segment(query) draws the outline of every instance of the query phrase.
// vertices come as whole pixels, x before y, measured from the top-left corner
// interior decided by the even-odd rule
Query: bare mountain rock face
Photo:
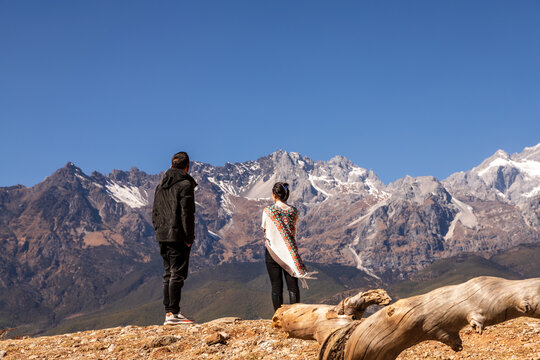
[[[279,151],[254,161],[216,166],[195,162],[192,167],[192,174],[199,184],[197,189],[196,242],[192,251],[191,266],[193,270],[224,263],[263,261],[263,236],[260,230],[261,210],[270,203],[271,188],[275,181],[290,182],[292,193],[290,202],[299,209],[298,241],[302,257],[309,262],[351,265],[375,278],[390,281],[406,277],[435,260],[465,253],[477,253],[485,257],[520,244],[540,242],[540,144],[513,156],[500,151],[470,171],[453,175],[443,181],[430,177],[405,177],[387,186],[380,181],[373,171],[361,168],[344,157],[337,156],[328,161],[315,161],[299,154]],[[136,289],[150,277],[159,277],[162,270],[151,221],[153,194],[161,175],[149,175],[135,168],[128,171],[115,170],[108,175],[98,173],[86,174],[71,162],[34,187],[14,186],[0,189],[0,329],[36,320],[49,323],[95,309]]]
[[[51,321],[81,311],[101,306],[106,301],[110,287],[123,280],[126,274],[138,271],[142,277],[156,270],[150,263],[156,258],[153,240],[153,230],[148,221],[148,188],[143,184],[138,187],[107,178],[99,174],[88,176],[72,164],[68,164],[34,187],[29,189],[21,187],[2,189],[1,233],[0,271],[2,279],[0,301],[5,302],[5,317],[1,320],[24,322],[42,318],[45,312]],[[160,177],[154,176],[156,182]]]
[[[350,224],[356,231],[356,236],[349,249],[357,255],[357,265],[371,270],[390,277],[397,275],[409,273],[421,268],[426,264],[443,255],[446,250],[445,241],[445,235],[449,233],[454,219],[460,211],[460,205],[453,201],[452,197],[436,179],[432,177],[415,178],[407,177],[391,184],[386,190],[392,195],[384,200],[377,203],[364,215]]]

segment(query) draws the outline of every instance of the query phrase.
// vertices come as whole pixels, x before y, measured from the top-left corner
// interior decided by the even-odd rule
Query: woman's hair
[[[285,202],[286,202],[289,197],[290,192],[289,191],[289,185],[288,183],[280,182],[276,182],[273,187],[272,190],[272,194],[276,196],[280,201]]]

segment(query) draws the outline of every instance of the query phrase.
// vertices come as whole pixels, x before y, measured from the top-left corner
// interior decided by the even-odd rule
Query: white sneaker
[[[183,315],[180,313],[177,314],[167,313],[165,319],[164,325],[169,325],[188,324],[192,324],[193,322],[194,321],[188,319]]]

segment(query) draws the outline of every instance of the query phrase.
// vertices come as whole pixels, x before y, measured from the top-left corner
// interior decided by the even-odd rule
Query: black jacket
[[[172,168],[165,173],[156,189],[152,213],[152,221],[156,234],[156,240],[159,242],[184,242],[188,244],[192,244],[195,237],[195,207],[194,190],[197,184],[193,178],[183,170]]]

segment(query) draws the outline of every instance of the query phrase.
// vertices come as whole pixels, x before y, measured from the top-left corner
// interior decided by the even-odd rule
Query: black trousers
[[[267,249],[265,251],[265,261],[268,273],[270,278],[272,291],[272,302],[275,311],[283,304],[283,274],[284,274],[289,294],[290,305],[291,304],[300,302],[300,294],[298,284],[298,279],[292,276],[281,267],[271,256]]]
[[[180,312],[181,290],[188,275],[189,257],[191,248],[187,246],[184,242],[160,242],[160,253],[163,259],[164,268],[163,283],[163,305],[164,303],[166,313],[172,312],[171,313],[176,314]]]

